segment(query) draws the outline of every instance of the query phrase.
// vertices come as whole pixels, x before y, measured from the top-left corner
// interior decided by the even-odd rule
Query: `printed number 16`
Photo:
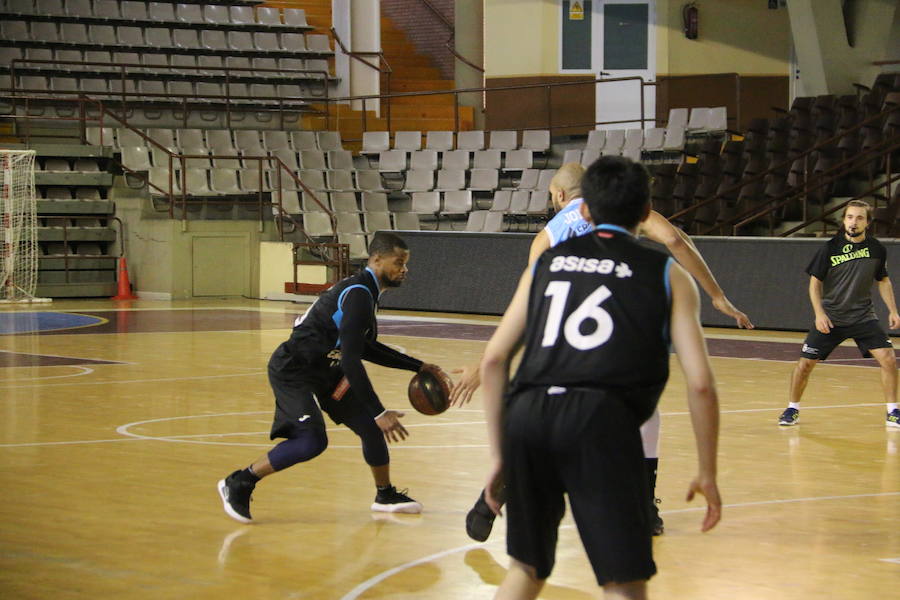
[[[613,294],[603,284],[593,292],[566,318],[563,331],[566,342],[578,350],[590,350],[603,344],[611,337],[613,330],[613,322],[609,313],[599,305]],[[571,282],[561,281],[551,281],[547,286],[544,295],[551,298],[541,347],[553,346],[557,341],[567,299],[571,286]],[[587,335],[581,333],[581,324],[588,320],[596,321],[596,329]]]

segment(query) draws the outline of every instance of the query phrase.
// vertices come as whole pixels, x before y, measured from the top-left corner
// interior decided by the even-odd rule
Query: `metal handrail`
[[[350,51],[343,42],[341,38],[333,26],[330,31],[341,51],[351,58],[377,71],[382,75],[386,75],[387,91],[388,95],[391,95],[393,70],[382,51]],[[386,118],[388,125],[388,130],[390,130],[391,118],[391,102],[389,97],[386,103]],[[363,58],[367,56],[378,56],[379,66],[374,65]],[[362,119],[364,131],[366,126],[365,107],[365,101],[363,101]],[[330,111],[326,109],[326,127],[330,126]]]

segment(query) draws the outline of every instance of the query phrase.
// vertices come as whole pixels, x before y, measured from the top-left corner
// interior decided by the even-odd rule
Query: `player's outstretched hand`
[[[459,374],[459,379],[453,387],[450,396],[450,406],[457,405],[461,407],[471,401],[474,393],[480,385],[480,367],[479,363],[474,363],[461,368],[451,371],[454,375]]]
[[[503,493],[504,484],[503,473],[503,465],[502,461],[496,461],[492,466],[485,484],[484,490],[485,494],[485,500],[490,509],[498,516],[502,515],[501,508],[505,500]]]
[[[691,501],[698,492],[706,498],[707,504],[707,511],[701,527],[701,532],[706,532],[713,528],[721,520],[722,504],[715,478],[707,478],[697,477],[691,483],[686,497],[687,501]]]
[[[717,310],[730,317],[735,319],[738,328],[753,329],[754,326],[745,313],[736,308],[726,296],[723,295],[720,297],[712,299],[712,304]]]
[[[397,442],[406,439],[408,433],[404,426],[400,423],[399,419],[403,417],[405,413],[393,410],[386,410],[374,420],[383,433],[388,442]]]

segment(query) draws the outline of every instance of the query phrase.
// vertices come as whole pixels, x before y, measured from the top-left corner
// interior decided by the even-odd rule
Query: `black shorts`
[[[509,400],[504,425],[504,457],[507,492],[507,549],[510,556],[535,568],[538,579],[547,579],[554,565],[559,524],[565,512],[564,494],[568,494],[577,528],[599,585],[614,582],[622,583],[649,579],[657,571],[652,555],[650,494],[639,428],[658,400],[658,394],[649,399],[639,410],[609,393],[597,390],[572,390],[561,394],[549,395],[543,387],[518,392]]]
[[[801,355],[805,358],[813,360],[825,360],[835,348],[844,341],[851,338],[855,341],[863,357],[867,358],[871,357],[870,350],[881,348],[892,348],[891,341],[877,320],[871,320],[859,324],[848,326],[833,327],[827,335],[815,329],[809,331],[801,350]]]
[[[347,390],[340,401],[333,400],[332,393],[344,374],[338,369],[331,369],[323,379],[323,373],[317,373],[313,376],[306,376],[301,372],[288,372],[269,368],[267,373],[275,398],[276,407],[269,439],[282,438],[294,439],[300,431],[311,428],[325,429],[323,410],[337,424],[344,422],[348,413],[365,410],[354,398],[351,390]]]

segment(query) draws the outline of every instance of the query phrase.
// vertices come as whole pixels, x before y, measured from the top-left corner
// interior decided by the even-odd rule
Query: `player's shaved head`
[[[580,163],[570,162],[562,165],[551,180],[550,185],[565,194],[567,199],[580,197],[581,193],[581,182],[585,169]]]

